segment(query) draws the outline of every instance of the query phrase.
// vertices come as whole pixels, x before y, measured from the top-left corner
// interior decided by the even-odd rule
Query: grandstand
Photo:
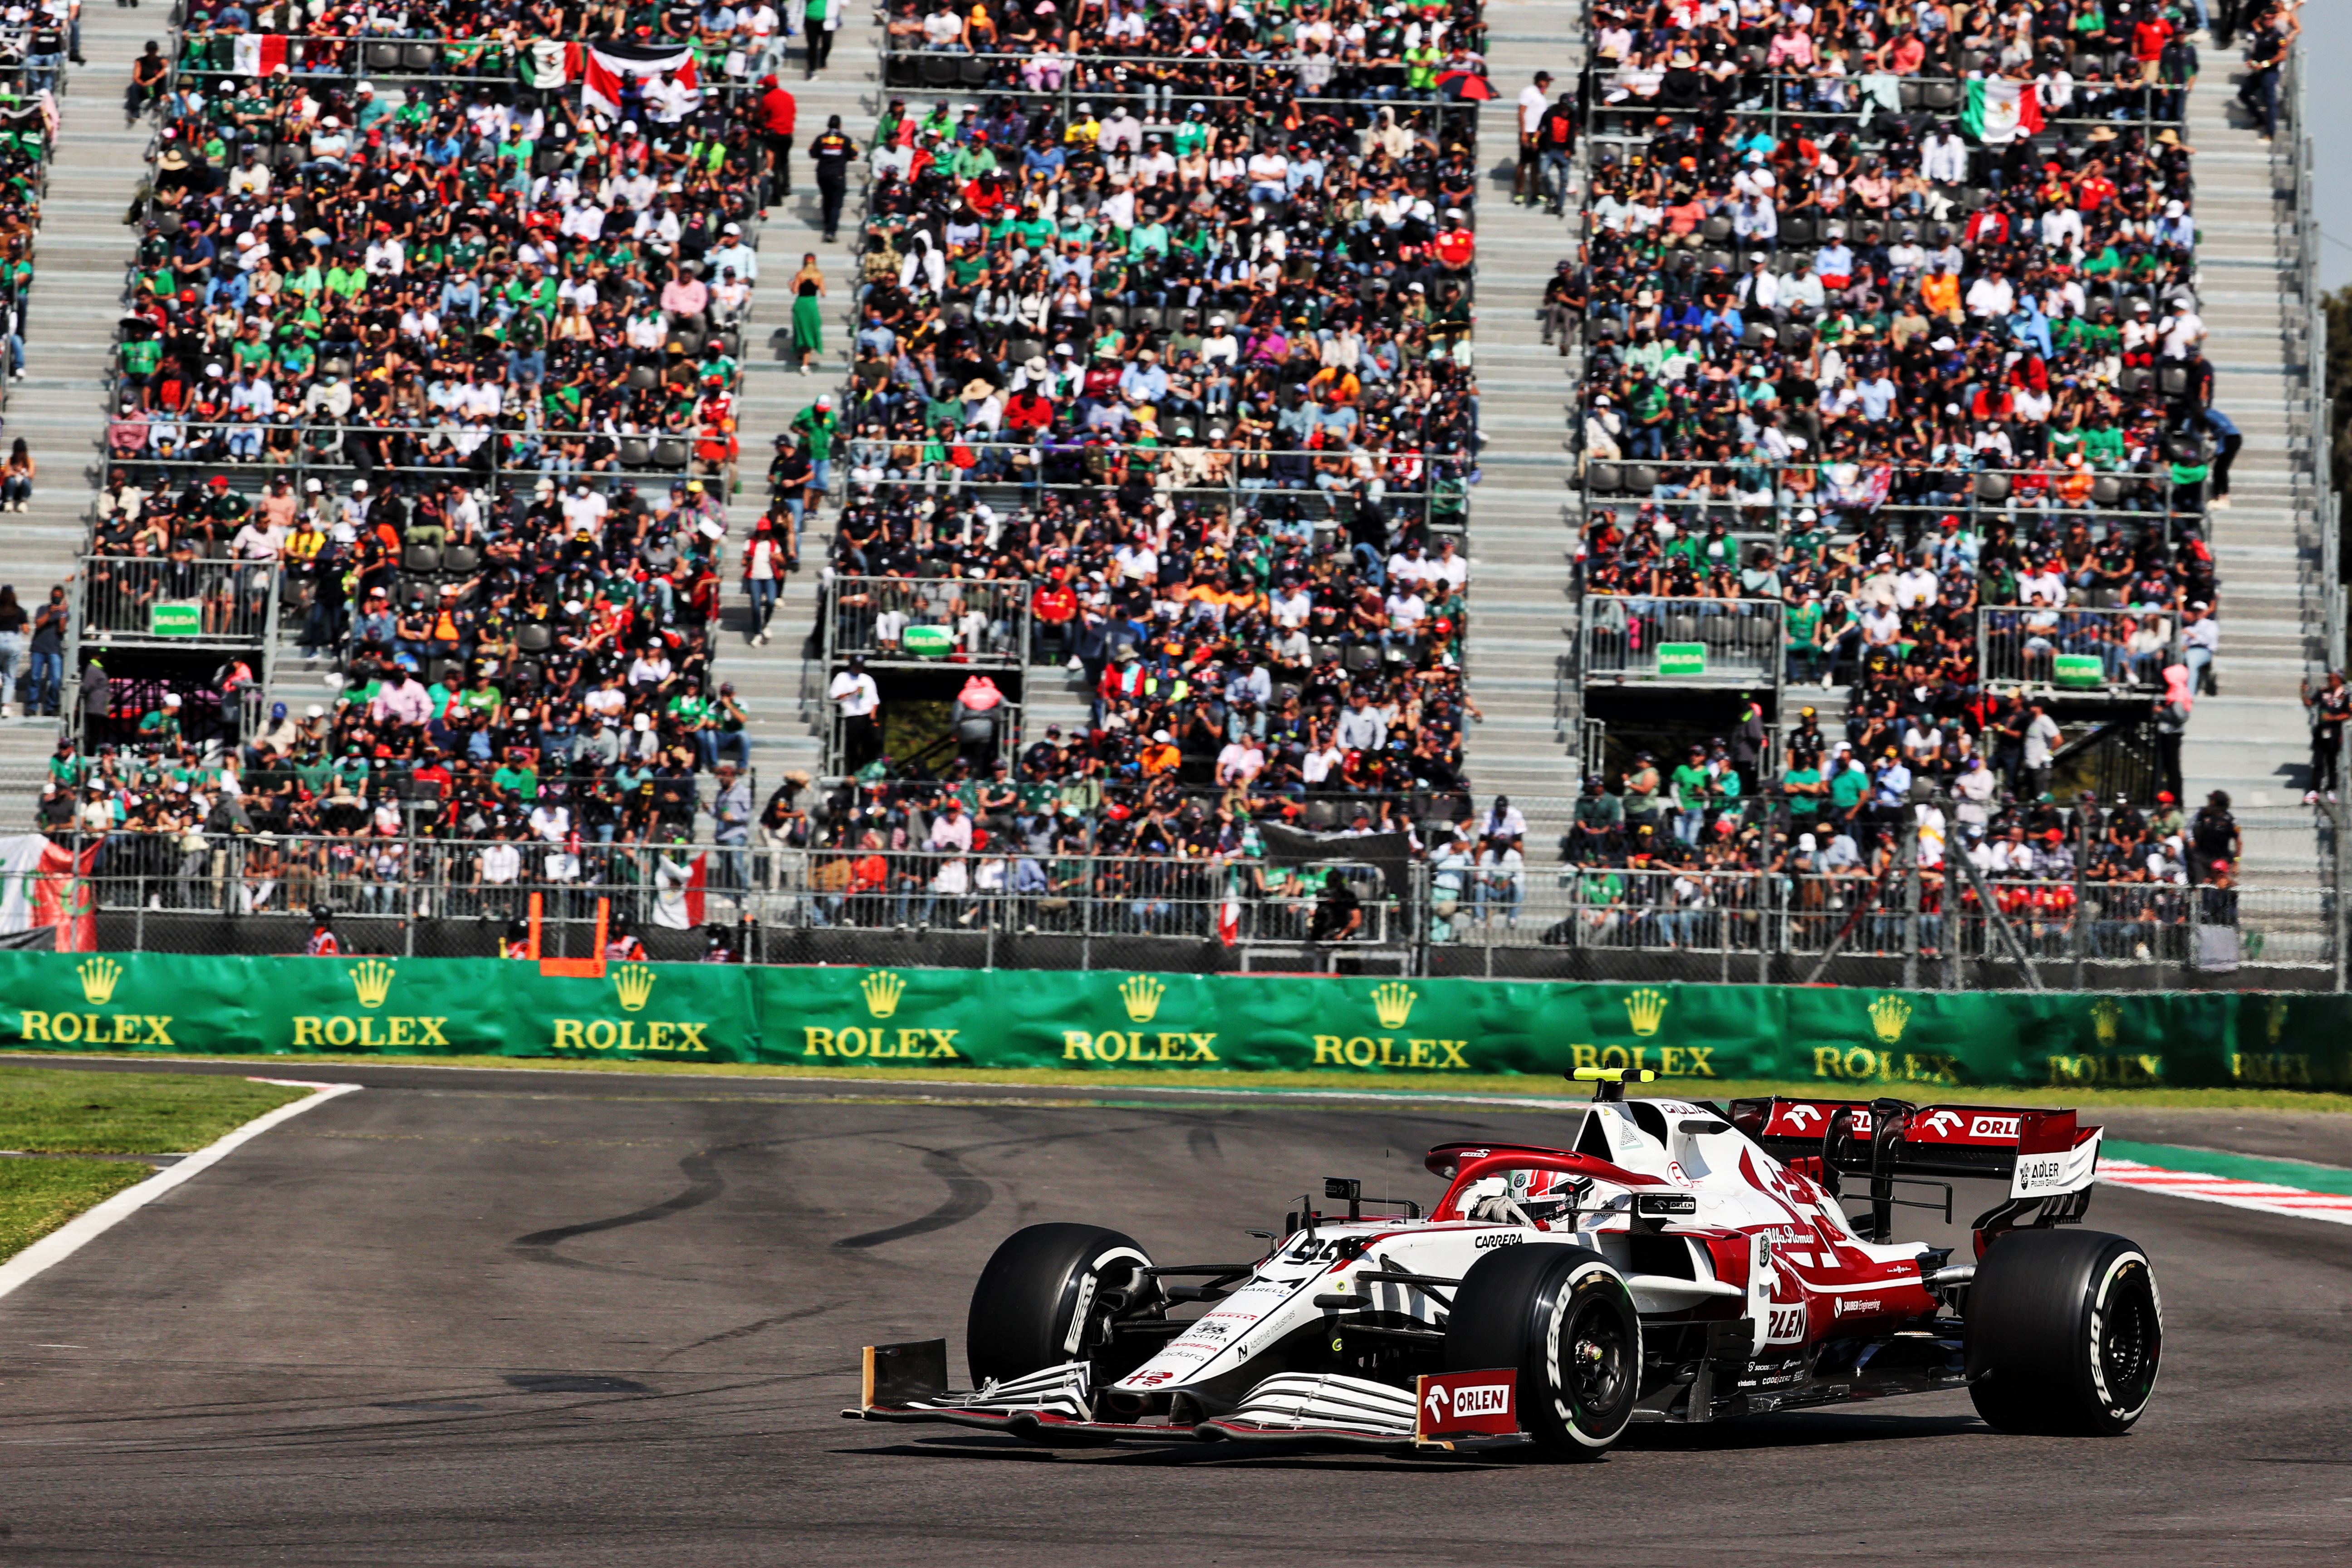
[[[2335,653],[2333,533],[2310,470],[2315,360],[2291,56],[2265,145],[2220,50],[2151,35],[1835,39],[1676,7],[1594,6],[1562,43],[1557,7],[1438,4],[1375,17],[1360,44],[1318,16],[1230,18],[1197,38],[1164,10],[984,22],[896,6],[800,89],[800,191],[765,202],[758,54],[705,39],[687,87],[658,49],[607,51],[627,112],[582,105],[578,46],[445,39],[423,15],[399,37],[291,42],[278,98],[238,76],[268,55],[205,30],[175,32],[163,110],[119,139],[59,140],[57,178],[86,206],[135,144],[154,158],[131,241],[76,215],[43,243],[82,260],[42,278],[39,317],[121,339],[29,417],[51,448],[136,453],[88,493],[46,484],[11,552],[20,586],[79,575],[71,733],[118,747],[102,770],[112,821],[17,791],[58,826],[104,827],[107,906],[136,916],[129,941],[208,941],[182,917],[300,884],[395,951],[473,951],[532,888],[582,941],[596,896],[771,959],[2157,985],[2331,983],[2341,963],[2333,824],[2307,784],[2296,688]],[[245,226],[185,224],[189,165],[336,184],[326,110],[413,146],[500,156],[557,232],[522,231],[479,310],[453,271],[381,322],[236,316],[178,275],[258,274],[290,289],[299,257],[225,268]],[[354,572],[345,627],[317,609],[316,574],[239,551],[246,510],[350,510],[353,483],[398,481],[396,542]],[[257,795],[295,807],[271,859],[230,826],[176,821],[172,784],[219,793],[204,742],[323,748]],[[477,341],[374,385],[382,343],[547,292],[548,383],[569,402],[510,402],[534,346]],[[831,113],[852,142],[839,243],[823,240],[808,144]],[[138,18],[89,17],[89,74],[129,71]],[[1515,157],[1524,88],[1564,126],[1547,158]],[[37,766],[58,731],[36,720],[5,726],[0,766]],[[684,177],[630,184],[637,137]],[[1541,176],[1566,211],[1510,200],[1514,176]],[[341,265],[373,277],[382,237],[355,234]],[[617,210],[636,249],[615,263],[596,247]],[[2209,788],[2229,790],[2234,824],[2191,820]],[[174,722],[193,745],[173,772],[154,735]]]

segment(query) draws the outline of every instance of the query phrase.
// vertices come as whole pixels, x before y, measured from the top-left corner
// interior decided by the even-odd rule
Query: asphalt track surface
[[[1223,1261],[1328,1173],[1425,1200],[1437,1191],[1418,1156],[1445,1138],[1556,1136],[1561,1117],[1450,1106],[1335,1104],[905,1086],[305,1067],[302,1075],[369,1085],[270,1131],[0,1302],[0,1563],[688,1564],[1402,1562],[1490,1564],[1886,1562],[2341,1563],[2352,1557],[2352,1228],[2101,1188],[2089,1223],[2137,1237],[2157,1260],[2168,1315],[2167,1370],[2150,1415],[2124,1440],[2017,1439],[1990,1432],[1958,1393],[1685,1430],[1644,1427],[1595,1467],[1237,1451],[1230,1447],[1046,1451],[988,1433],[844,1422],[863,1343],[948,1333],[956,1369],[970,1281],[1005,1233],[1045,1218],[1116,1224],[1168,1261]],[[2120,1135],[2352,1164],[2352,1119],[2156,1110],[2105,1117]]]

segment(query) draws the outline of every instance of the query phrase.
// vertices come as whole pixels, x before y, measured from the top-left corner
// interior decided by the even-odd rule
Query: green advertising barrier
[[[1556,1074],[1578,1065],[1646,1068],[1698,1093],[1709,1080],[1776,1078],[1922,1097],[1972,1086],[2352,1088],[2352,1005],[2337,995],[2251,993],[1904,993],[1834,988],[1041,972],[615,963],[602,977],[551,975],[528,961],[47,953],[0,952],[0,1046],[100,1051],[436,1054],[777,1063],[860,1070],[916,1066],[1245,1071],[1318,1069],[1371,1079],[1391,1073]]]

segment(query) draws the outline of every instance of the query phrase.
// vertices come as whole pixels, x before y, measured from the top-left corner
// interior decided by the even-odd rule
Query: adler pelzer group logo
[[[1132,1066],[1221,1066],[1216,1033],[1161,1026],[1147,1029],[1141,1026],[1182,1022],[1159,1016],[1169,992],[1167,984],[1152,975],[1131,974],[1115,989],[1127,1024],[1137,1026],[1122,1030],[1113,1019],[1111,1026],[1095,1030],[1065,1028],[1061,1032],[1064,1062],[1118,1063]]]
[[[173,1016],[110,1005],[125,973],[123,966],[112,958],[99,954],[76,967],[84,1007],[54,1010],[25,1008],[20,1012],[18,1037],[26,1043],[168,1047],[177,1045],[171,1033]]]
[[[711,1054],[706,1037],[708,1020],[641,1018],[655,1000],[659,973],[648,964],[630,963],[613,965],[608,975],[613,1001],[625,1016],[618,1018],[555,1016],[550,1019],[552,1048],[568,1051],[682,1054]]]
[[[803,1025],[804,1058],[908,1060],[964,1059],[954,1042],[961,1026],[905,1024],[897,1017],[909,990],[906,978],[892,970],[869,971],[858,983],[857,993],[866,1016],[859,1021],[855,1016],[821,1025]]]

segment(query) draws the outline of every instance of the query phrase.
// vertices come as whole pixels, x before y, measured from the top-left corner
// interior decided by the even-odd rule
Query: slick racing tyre
[[[1595,1458],[1619,1439],[1631,1421],[1638,1394],[1642,1356],[1641,1324],[1622,1276],[1601,1255],[1588,1248],[1553,1244],[1525,1244],[1489,1253],[1470,1267],[1456,1292],[1446,1331],[1445,1355],[1448,1371],[1517,1368],[1520,1427],[1547,1447],[1573,1458]]]
[[[1130,1300],[1146,1281],[1150,1258],[1133,1239],[1118,1232],[1078,1223],[1047,1223],[1023,1228],[1003,1242],[983,1269],[973,1291],[967,1327],[968,1363],[976,1386],[1078,1360],[1097,1362],[1097,1374],[1123,1375],[1133,1367],[1112,1365],[1108,1326],[1114,1306]],[[1132,1363],[1143,1360],[1139,1346]]]
[[[1969,1289],[1965,1316],[1971,1395],[1978,1412],[1990,1425],[2005,1432],[2112,1436],[2128,1431],[2147,1406],[2157,1381],[2162,1348],[2161,1303],[2147,1256],[2133,1242],[2114,1235],[2069,1229],[2023,1229],[2001,1235],[1988,1249]]]

